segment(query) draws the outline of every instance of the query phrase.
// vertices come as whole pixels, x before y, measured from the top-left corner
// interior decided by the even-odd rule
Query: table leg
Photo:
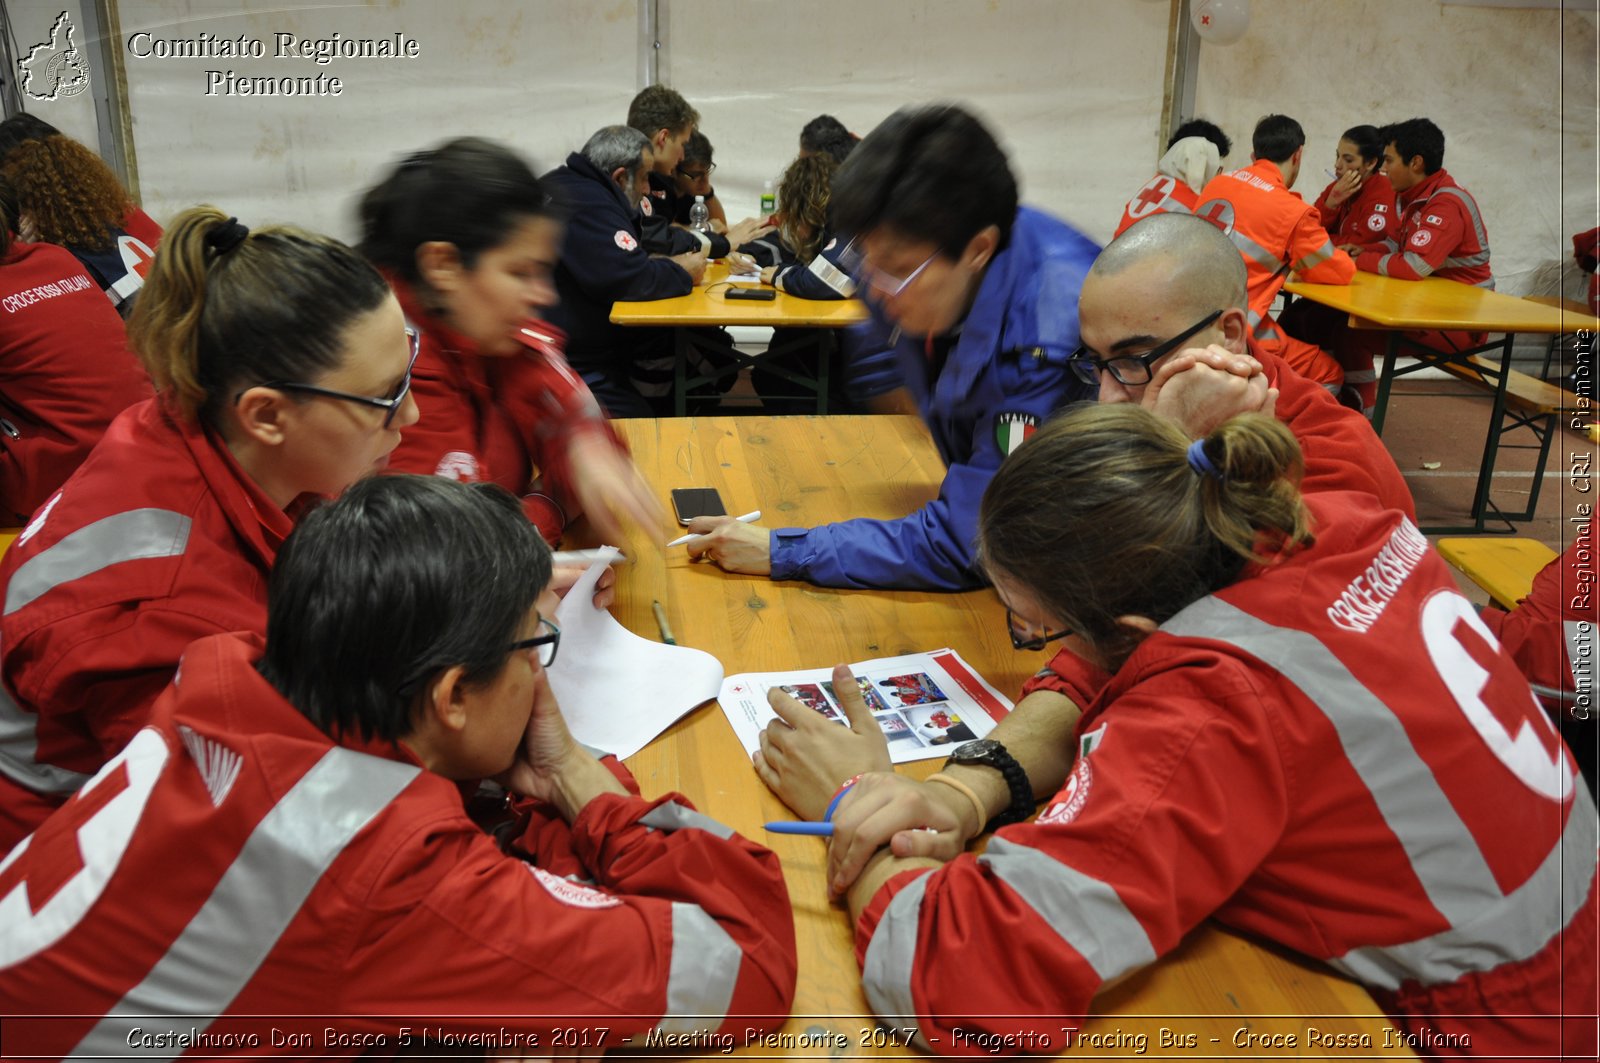
[[[681,417],[686,415],[687,397],[687,369],[692,345],[686,329],[676,328],[674,332],[674,415]]]
[[[816,346],[818,363],[817,384],[817,414],[824,415],[828,414],[829,394],[829,366],[830,362],[828,345],[832,335],[818,330]]]
[[[1483,532],[1494,466],[1496,461],[1508,383],[1511,371],[1510,359],[1514,334],[1507,333],[1503,342],[1488,431],[1471,513],[1476,531]],[[1536,475],[1543,473],[1541,469],[1536,471]]]
[[[1381,437],[1385,420],[1387,406],[1394,377],[1399,340],[1399,333],[1390,329],[1387,333],[1387,338],[1371,422],[1374,433]]]

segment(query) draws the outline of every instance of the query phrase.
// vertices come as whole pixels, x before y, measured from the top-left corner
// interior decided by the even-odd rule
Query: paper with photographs
[[[1012,709],[1012,703],[975,672],[957,653],[947,649],[866,661],[850,666],[862,695],[888,742],[892,760],[897,763],[946,756],[955,745],[984,736]],[[718,700],[742,744],[750,754],[759,748],[759,732],[776,717],[767,700],[768,689],[777,687],[829,720],[845,724],[845,715],[834,690],[831,666],[801,671],[735,674],[724,679]]]

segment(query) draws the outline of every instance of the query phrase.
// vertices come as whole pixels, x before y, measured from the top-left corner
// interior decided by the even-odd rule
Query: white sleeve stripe
[[[848,274],[819,254],[813,258],[809,266],[809,271],[829,286],[834,291],[847,298],[855,295],[855,283]]]
[[[861,977],[864,994],[875,1014],[893,1027],[915,1027],[917,1012],[911,989],[911,973],[917,962],[916,950],[922,904],[929,876],[922,875],[900,890],[891,901],[875,929],[864,958]]]
[[[671,954],[665,1013],[657,1027],[662,1033],[689,1033],[715,1030],[728,1014],[743,957],[742,952],[727,931],[697,905],[673,901]]]

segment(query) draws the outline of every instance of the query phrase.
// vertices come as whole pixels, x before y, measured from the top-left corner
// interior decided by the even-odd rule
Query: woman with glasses
[[[524,499],[525,510],[549,543],[558,542],[567,523],[584,514],[603,537],[620,541],[626,522],[654,530],[665,521],[658,501],[639,476],[589,388],[566,364],[563,332],[539,318],[557,299],[552,274],[560,252],[563,226],[547,191],[522,159],[502,145],[478,138],[460,138],[403,159],[362,197],[360,250],[388,277],[422,343],[415,374],[415,395],[425,421],[409,434],[393,456],[393,469],[498,484]]]
[[[80,787],[143,726],[154,698],[171,680],[185,646],[216,632],[263,629],[267,572],[306,501],[335,494],[383,466],[418,412],[408,392],[414,348],[397,301],[375,269],[344,244],[288,226],[252,231],[212,207],[196,207],[173,219],[129,325],[129,339],[156,384],[157,395],[121,413],[66,485],[42,505],[4,558],[0,724],[0,851],[8,850]]]
[[[188,648],[182,672],[111,769],[37,834],[9,869],[0,891],[59,887],[49,908],[19,904],[0,943],[0,993],[14,1011],[51,1018],[7,1033],[7,1050],[51,1056],[127,1054],[173,1025],[138,1016],[179,1015],[189,1049],[211,1057],[230,1044],[293,1059],[469,1044],[490,1055],[588,1057],[651,1029],[713,1046],[777,1026],[789,1012],[797,973],[792,913],[777,856],[699,813],[678,793],[645,801],[570,736],[544,670],[558,652],[549,551],[506,491],[429,476],[371,477],[307,516],[284,544],[271,578],[265,632],[210,636]],[[493,775],[524,805],[550,808],[568,839],[563,862],[528,859],[540,846],[516,835],[505,852],[466,815],[459,783]]]
[[[1074,767],[1035,822],[1001,828],[981,856],[934,853],[927,827],[970,837],[984,828],[958,794],[882,772],[865,777],[838,803],[829,866],[834,888],[847,888],[868,1001],[885,1017],[924,1016],[923,1037],[946,1045],[954,1027],[994,1036],[1059,1033],[1060,1015],[1086,1014],[1098,989],[1166,954],[1207,917],[1328,964],[1367,987],[1394,1022],[1398,1042],[1444,1056],[1594,1058],[1596,1025],[1590,1003],[1596,991],[1596,810],[1555,728],[1427,540],[1406,516],[1363,493],[1298,491],[1301,450],[1286,425],[1258,414],[1233,418],[1196,441],[1171,422],[1132,405],[1081,407],[1048,424],[1001,467],[984,497],[979,555],[1004,601],[1053,630],[1074,630],[1112,679],[1069,730],[1042,736]],[[978,987],[964,972],[990,972]]]

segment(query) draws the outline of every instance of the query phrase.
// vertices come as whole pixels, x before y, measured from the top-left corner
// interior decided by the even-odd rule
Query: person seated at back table
[[[698,128],[699,114],[678,92],[660,84],[640,90],[628,107],[627,125],[649,138],[651,153],[644,186],[637,201],[641,217],[642,243],[648,253],[671,256],[700,251],[712,260],[726,257],[730,250],[771,231],[765,219],[747,218],[721,232],[697,233],[683,225],[673,225],[677,193],[675,173],[685,158],[685,145]]]
[[[325,1047],[328,1035],[381,1034],[392,1049],[399,1031],[532,1037],[542,1053],[564,1027],[591,1026],[591,1051],[638,1033],[766,1029],[788,1014],[797,978],[792,913],[777,856],[697,812],[677,793],[646,801],[570,736],[544,671],[560,651],[549,551],[507,491],[427,476],[373,477],[307,517],[285,543],[272,574],[265,633],[215,635],[187,648],[181,674],[121,755],[31,837],[0,872],[0,899],[13,913],[0,954],[0,992],[13,1010],[53,1019],[6,1031],[8,1051],[57,1057],[124,1055],[152,1014],[194,1017],[184,1029],[259,1034],[265,1050],[302,1059],[307,1050],[267,1031],[308,1030]],[[496,776],[521,803],[546,802],[560,812],[567,854],[555,865],[505,853],[467,817],[458,782]],[[511,849],[538,851],[549,839],[512,838]]]
[[[24,243],[12,237],[17,202],[0,177],[0,307],[4,307],[6,326],[0,334],[0,524],[25,525],[36,508],[47,500],[79,466],[119,412],[153,394],[148,375],[128,348],[123,322],[78,260],[65,249],[45,243]]]
[[[310,499],[335,494],[381,468],[418,412],[408,390],[416,346],[388,284],[365,259],[338,241],[284,225],[251,230],[212,207],[195,207],[175,217],[129,325],[129,339],[155,382],[156,395],[120,413],[75,474],[39,509],[0,563],[6,606],[0,618],[0,729],[13,738],[0,746],[0,853],[9,850],[110,760],[146,722],[152,703],[172,679],[184,646],[208,634],[264,628],[267,576],[278,549]]]
[[[564,335],[536,315],[557,301],[553,278],[563,233],[559,210],[526,162],[505,146],[479,138],[459,138],[403,159],[363,195],[360,205],[361,251],[386,274],[421,342],[411,391],[424,418],[391,454],[390,469],[497,483],[523,498],[526,511],[549,543],[558,543],[567,524],[585,515],[601,536],[616,542],[626,522],[655,531],[665,519],[658,502],[639,476],[593,395],[563,357]]]
[[[797,298],[834,301],[853,297],[857,288],[845,260],[851,254],[849,242],[832,230],[831,183],[838,166],[828,153],[797,157],[786,170],[779,185],[779,197],[784,206],[778,231],[738,249],[762,266],[761,281]],[[771,399],[767,396],[794,389],[793,382],[771,371],[776,367],[803,376],[816,376],[819,357],[829,359],[829,413],[848,413],[857,408],[849,393],[836,329],[810,329],[820,340],[794,353],[767,354],[752,368],[751,381],[766,411],[804,413],[816,409],[813,399]],[[799,328],[775,328],[771,348],[803,332]]]
[[[920,412],[948,469],[936,499],[909,516],[888,520],[859,519],[811,528],[769,529],[717,518],[696,518],[688,551],[731,571],[833,586],[954,590],[982,585],[973,550],[977,499],[1003,457],[1058,406],[1092,396],[1093,388],[1066,371],[1067,360],[1080,343],[1075,310],[1080,283],[1098,248],[1087,237],[1047,214],[1018,205],[1017,184],[1002,150],[986,127],[960,106],[940,105],[900,109],[863,139],[833,180],[832,205],[836,229],[855,235],[857,286],[873,316],[844,337],[853,395]]]
[[[1366,986],[1410,1043],[1449,1056],[1593,1058],[1595,1043],[1597,815],[1556,732],[1426,539],[1408,519],[1364,494],[1296,491],[1299,449],[1284,425],[1254,414],[1229,420],[1199,441],[1143,408],[1101,405],[1069,411],[1045,427],[999,470],[983,500],[980,553],[1004,602],[1043,628],[1077,631],[1113,679],[1073,729],[1043,737],[1076,767],[1035,823],[1003,827],[981,856],[920,856],[960,822],[920,787],[889,772],[865,776],[838,803],[828,861],[831,888],[847,891],[867,1000],[879,1016],[945,1051],[978,1053],[973,1035],[1058,1034],[1063,1018],[1087,1014],[1097,990],[1173,950],[1206,917],[1328,964]]]
[[[1345,131],[1337,145],[1333,178],[1315,201],[1320,220],[1335,245],[1353,254],[1352,247],[1364,243],[1382,241],[1398,223],[1394,190],[1382,172],[1383,144],[1377,127],[1360,124]],[[1288,335],[1332,352],[1348,314],[1308,299],[1296,299],[1278,318],[1279,328]],[[1346,370],[1344,387],[1353,391],[1372,379],[1370,371]]]
[[[608,126],[592,135],[581,151],[569,155],[565,164],[541,178],[566,209],[566,227],[554,276],[559,301],[548,309],[551,321],[567,334],[567,359],[612,417],[652,416],[671,412],[673,341],[670,329],[621,327],[610,322],[612,304],[618,300],[655,300],[688,295],[702,278],[707,263],[702,251],[688,252],[668,258],[651,254],[643,248],[637,208],[650,165],[651,147],[645,135],[627,126]]]
[[[18,231],[25,241],[53,243],[67,248],[87,268],[111,304],[126,319],[150,269],[150,262],[162,236],[162,228],[133,203],[114,172],[89,148],[30,115],[18,114],[0,123],[0,170],[15,189],[19,203]]]
[[[702,197],[708,212],[708,222],[714,232],[726,233],[728,226],[724,207],[711,183],[711,175],[715,170],[714,149],[708,138],[697,129],[685,141],[682,158],[673,173],[673,186],[667,197],[671,203],[669,211],[673,224],[691,228],[690,212],[697,196]]]
[[[1388,239],[1349,246],[1357,270],[1407,280],[1416,280],[1434,276],[1491,290],[1495,288],[1487,230],[1475,199],[1443,169],[1445,138],[1439,127],[1426,118],[1416,118],[1380,128],[1379,138],[1384,144],[1383,172],[1397,195],[1398,224]],[[1358,330],[1344,327],[1335,342],[1335,353],[1346,370],[1365,375],[1366,381],[1357,388],[1364,408],[1370,413],[1377,394],[1373,366],[1388,344],[1388,334],[1382,330]],[[1443,353],[1472,349],[1486,342],[1485,332],[1413,330],[1401,333],[1406,341]]]
[[[1255,336],[1302,374],[1336,392],[1342,382],[1342,372],[1332,357],[1321,349],[1283,335],[1270,313],[1274,299],[1292,272],[1300,280],[1313,283],[1347,284],[1355,269],[1347,254],[1337,249],[1322,226],[1318,212],[1291,191],[1301,170],[1305,138],[1299,123],[1284,115],[1268,115],[1259,121],[1252,135],[1252,166],[1216,176],[1202,190],[1194,212],[1224,230],[1237,247],[1248,269],[1251,322]]]
[[[860,141],[860,137],[850,131],[833,115],[821,114],[809,121],[799,133],[798,154],[802,158],[817,154],[827,154],[841,165]]]
[[[1156,173],[1127,204],[1114,236],[1119,236],[1137,221],[1153,213],[1167,212],[1192,213],[1202,188],[1222,170],[1221,160],[1227,157],[1231,149],[1231,141],[1219,127],[1204,119],[1194,119],[1180,125],[1168,140],[1167,149],[1158,162]]]

